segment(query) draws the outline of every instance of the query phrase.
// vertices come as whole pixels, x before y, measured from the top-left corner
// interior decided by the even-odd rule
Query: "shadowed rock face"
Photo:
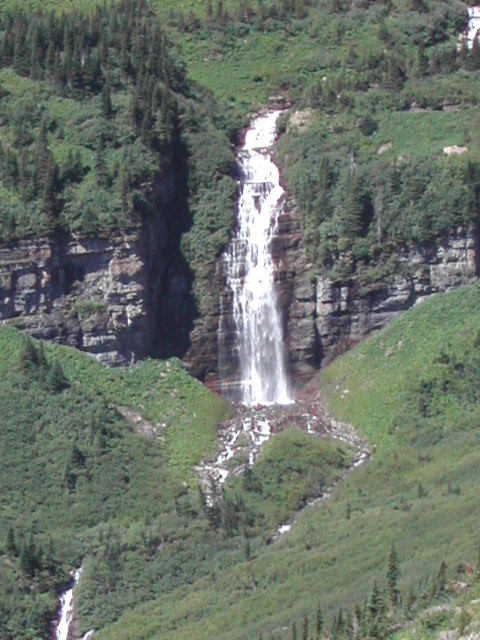
[[[149,353],[154,331],[151,309],[153,302],[148,295],[148,272],[145,242],[140,233],[112,240],[77,240],[67,237],[24,241],[0,248],[0,318],[5,323],[14,325],[37,337],[71,345],[93,354],[100,360],[109,364],[124,364]]]
[[[354,280],[346,284],[336,285],[328,277],[318,277],[315,282],[315,301],[314,320],[323,359],[328,360],[356,343],[373,330],[379,329],[385,326],[401,313],[435,293],[446,292],[475,281],[478,275],[478,238],[476,233],[465,233],[460,230],[457,234],[451,236],[438,245],[424,248],[413,247],[400,253],[397,257],[398,266],[396,275],[387,280],[368,286],[361,286]]]
[[[74,346],[87,352],[108,365],[123,365],[156,353],[182,356],[188,348],[188,337],[193,315],[187,270],[168,231],[168,213],[172,203],[172,188],[167,184],[160,186],[155,197],[157,201],[156,214],[144,220],[142,228],[108,239],[78,239],[64,233],[48,238],[25,240],[0,246],[0,322],[18,327],[36,337]]]

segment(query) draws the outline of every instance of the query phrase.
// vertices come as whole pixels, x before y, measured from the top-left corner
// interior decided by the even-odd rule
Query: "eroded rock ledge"
[[[209,280],[201,314],[195,312],[187,269],[169,233],[166,217],[162,214],[146,222],[140,229],[109,239],[79,239],[67,234],[0,245],[0,323],[13,325],[37,337],[74,346],[111,365],[128,364],[149,355],[183,355],[191,372],[218,391],[218,331],[220,312],[228,316],[222,323],[224,331],[234,331],[233,320],[228,318],[230,302],[220,260]],[[406,248],[398,252],[396,274],[387,279],[364,285],[355,277],[336,283],[330,277],[315,274],[303,248],[298,212],[288,205],[273,243],[280,303],[283,311],[292,377],[299,383],[309,379],[318,367],[356,343],[372,331],[386,325],[396,316],[434,293],[448,291],[473,282],[478,278],[480,258],[478,230],[466,232],[460,229],[437,246]]]
[[[438,292],[446,292],[474,282],[478,278],[480,254],[479,250],[478,231],[465,232],[461,229],[445,239],[437,246],[413,247],[400,251],[396,257],[397,266],[396,274],[384,280],[364,285],[354,277],[342,283],[334,282],[329,276],[313,276],[305,258],[301,256],[293,263],[288,275],[293,281],[291,304],[287,307],[288,319],[288,333],[292,368],[297,379],[308,377],[310,367],[325,363],[333,357],[349,348],[374,330],[384,327],[402,312]]]

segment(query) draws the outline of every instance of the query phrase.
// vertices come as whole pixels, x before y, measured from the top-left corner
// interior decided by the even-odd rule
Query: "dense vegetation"
[[[98,7],[90,14],[25,13],[17,8],[0,15],[0,81],[1,85],[0,122],[2,137],[0,148],[0,239],[5,240],[66,230],[85,236],[105,236],[139,226],[148,215],[165,215],[174,244],[181,234],[189,231],[184,242],[184,253],[193,270],[208,269],[226,240],[232,221],[235,184],[233,177],[234,161],[228,137],[217,128],[213,102],[187,79],[182,63],[176,57],[157,19],[147,3],[142,0]]]
[[[478,83],[480,67],[479,48],[457,50],[457,38],[465,23],[465,6],[456,2],[410,3],[398,2],[336,3],[337,11],[322,23],[317,22],[317,39],[325,45],[317,67],[309,76],[302,91],[300,115],[284,119],[283,128],[287,130],[280,143],[280,154],[288,186],[300,207],[305,241],[316,270],[329,271],[335,279],[346,280],[356,273],[366,282],[383,278],[396,270],[395,258],[399,249],[413,245],[422,246],[441,241],[450,233],[477,225],[480,202],[480,139],[473,123],[478,119],[478,96],[475,88]],[[468,150],[460,156],[445,157],[443,146],[464,145]]]
[[[199,383],[188,377],[177,363],[147,363],[133,372],[110,372],[86,357],[67,350],[51,350],[22,337],[18,332],[2,330],[0,337],[2,356],[0,367],[1,428],[0,433],[1,469],[0,538],[2,542],[0,561],[0,636],[5,639],[50,637],[50,630],[57,608],[57,592],[69,582],[69,573],[88,553],[101,552],[107,559],[107,574],[97,573],[96,580],[103,590],[109,579],[109,548],[114,522],[143,536],[152,517],[175,511],[174,497],[183,491],[182,482],[191,480],[191,467],[213,446],[216,424],[225,412],[223,403],[209,394]],[[120,396],[123,407],[137,408],[140,403],[148,408],[148,416],[166,426],[137,433],[112,405]],[[180,451],[176,445],[176,439],[188,428],[193,439]],[[98,535],[103,542],[92,546]],[[171,434],[171,423],[179,430]],[[195,423],[191,423],[191,415],[197,415]]]
[[[77,593],[77,608],[82,628],[101,628],[134,606],[210,576],[213,567],[243,567],[253,549],[311,497],[333,482],[348,461],[348,447],[288,430],[272,441],[256,466],[241,480],[234,480],[211,505],[197,489],[192,468],[215,450],[216,426],[226,415],[226,405],[185,373],[178,361],[158,362],[148,361],[130,370],[109,370],[74,349],[43,346],[12,330],[1,330],[0,395],[2,414],[0,437],[2,495],[0,505],[0,636],[5,639],[50,637],[50,629],[57,610],[57,593],[69,583],[71,568],[83,565],[82,581]]]
[[[228,140],[235,140],[249,109],[262,107],[270,94],[282,93],[304,114],[301,126],[285,118],[278,152],[288,187],[300,207],[305,242],[315,268],[343,281],[358,273],[364,283],[393,273],[398,249],[412,243],[423,245],[443,239],[448,233],[477,223],[480,193],[479,138],[473,123],[478,116],[479,47],[457,49],[457,37],[466,25],[466,4],[456,0],[435,2],[402,0],[361,2],[338,0],[249,2],[152,2],[170,39],[179,47],[175,51],[145,4],[134,20],[132,3],[112,2],[106,10],[94,0],[65,1],[61,6],[74,10],[53,19],[47,14],[26,18],[17,7],[38,7],[34,0],[10,0],[3,7],[2,84],[9,98],[3,101],[3,127],[12,122],[3,138],[1,236],[43,232],[59,226],[86,233],[106,233],[138,223],[155,201],[157,180],[172,163],[177,169],[177,194],[172,225],[177,238],[183,233],[182,249],[195,274],[205,277],[227,238],[233,221],[234,182],[230,178],[235,168]],[[188,80],[178,54],[180,50],[190,77],[211,91],[221,108]],[[443,146],[466,145],[469,151],[459,157],[443,157]],[[74,26],[76,35],[64,35]]]

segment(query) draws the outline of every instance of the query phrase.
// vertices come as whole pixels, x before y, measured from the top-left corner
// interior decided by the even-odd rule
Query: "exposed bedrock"
[[[298,214],[292,203],[287,203],[286,211],[279,221],[278,232],[271,245],[276,268],[276,280],[285,327],[284,332],[288,347],[290,371],[295,382],[301,383],[308,379],[319,366],[352,346],[372,331],[384,327],[402,312],[435,293],[449,291],[475,281],[478,275],[480,258],[478,232],[459,230],[445,239],[437,246],[403,248],[398,252],[396,274],[384,280],[367,285],[361,283],[354,277],[341,283],[332,281],[331,277],[315,274],[303,248]],[[225,317],[220,324],[221,330],[233,333],[234,329],[229,291],[223,288],[220,306]],[[212,369],[206,374],[213,387],[217,387],[216,370]],[[219,325],[216,315],[211,327]],[[232,372],[237,366],[232,362]],[[204,349],[208,341],[203,341]]]
[[[290,304],[286,308],[290,357],[292,369],[298,380],[309,376],[309,368],[323,364],[356,343],[372,331],[384,327],[402,312],[438,292],[446,292],[473,282],[477,279],[479,269],[478,232],[467,233],[460,229],[436,246],[412,247],[398,251],[396,273],[388,278],[368,285],[362,284],[354,277],[343,283],[333,282],[329,276],[314,275],[301,250],[291,263],[286,252],[286,280],[293,281]]]
[[[172,186],[167,182],[158,186],[155,195],[156,213],[143,221],[141,228],[106,239],[79,239],[67,234],[57,234],[49,238],[31,239],[0,245],[0,322],[18,327],[36,337],[74,346],[91,354],[101,361],[111,365],[127,364],[151,354],[180,354],[186,351],[193,313],[187,271],[168,228],[168,212],[172,205]]]
[[[190,372],[218,390],[218,328],[223,332],[222,342],[233,341],[235,329],[232,316],[231,294],[226,287],[225,274],[220,259],[205,282],[198,310],[193,304],[188,270],[169,231],[167,206],[139,229],[110,239],[77,239],[67,234],[0,245],[0,323],[16,326],[37,337],[76,346],[110,365],[128,364],[149,355],[183,355]],[[298,213],[288,201],[272,243],[279,302],[282,312],[289,367],[293,379],[299,383],[309,378],[319,366],[365,337],[370,331],[383,327],[400,313],[434,293],[448,291],[475,281],[478,275],[480,258],[478,232],[457,231],[437,246],[405,248],[398,253],[396,275],[366,287],[353,278],[342,283],[334,282],[329,277],[315,274],[303,248]],[[232,377],[238,363],[231,361]]]

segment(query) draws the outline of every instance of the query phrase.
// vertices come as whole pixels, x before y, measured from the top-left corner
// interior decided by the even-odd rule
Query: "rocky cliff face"
[[[109,242],[101,240],[77,240],[67,237],[23,241],[0,248],[0,317],[2,321],[27,331],[34,336],[69,344],[94,354],[101,360],[113,364],[127,362],[148,352],[148,343],[152,328],[149,324],[148,302],[146,294],[147,278],[142,241],[138,234],[131,235]]]
[[[272,242],[272,250],[277,269],[276,278],[280,304],[285,324],[284,331],[288,347],[290,372],[293,379],[300,383],[311,377],[315,370],[362,339],[372,331],[385,326],[401,313],[435,293],[449,291],[475,281],[479,274],[480,253],[478,231],[468,233],[461,230],[443,241],[439,246],[415,247],[401,251],[397,256],[397,274],[388,279],[366,285],[354,277],[341,283],[335,282],[329,277],[316,274],[304,251],[298,213],[290,201],[283,216],[279,220],[278,233]],[[231,295],[227,288],[220,260],[215,274],[211,279],[207,311],[196,322],[188,359],[192,372],[201,377],[216,391],[220,388],[218,369],[218,343],[233,344],[235,327],[231,313]],[[235,373],[238,369],[234,354],[230,353],[231,363],[223,363],[222,370],[232,373],[224,389],[235,388]]]
[[[149,355],[183,355],[191,372],[218,391],[218,330],[232,333],[231,302],[220,260],[207,283],[199,312],[194,309],[187,270],[169,233],[166,214],[161,207],[155,219],[144,221],[143,228],[110,240],[100,239],[81,240],[66,235],[45,239],[27,240],[0,246],[0,322],[16,326],[38,337],[75,346],[112,365],[127,364]],[[365,337],[371,331],[383,327],[400,313],[434,293],[450,290],[475,281],[479,273],[480,254],[478,232],[459,232],[444,240],[440,246],[405,250],[397,256],[397,276],[366,286],[354,278],[340,283],[314,273],[303,249],[298,215],[294,207],[287,206],[273,243],[273,254],[277,267],[279,302],[283,312],[291,375],[297,381],[307,380],[319,366]]]
[[[171,200],[172,191],[169,185],[161,185],[156,196],[158,201],[157,214],[144,222],[142,228],[110,239],[77,239],[69,235],[57,235],[50,238],[26,240],[0,246],[0,322],[16,326],[34,336],[74,346],[94,355],[101,361],[112,365],[127,364],[155,352],[171,353],[171,343],[176,341],[178,350],[185,347],[188,336],[189,290],[184,269],[168,231],[167,210]]]
[[[478,276],[480,257],[478,231],[469,233],[459,230],[456,234],[446,238],[440,245],[423,248],[413,247],[397,254],[397,274],[387,280],[368,285],[362,284],[355,278],[340,284],[325,276],[314,276],[301,251],[291,265],[289,274],[293,282],[291,303],[287,309],[289,343],[292,369],[296,378],[301,379],[308,376],[312,368],[324,363],[356,343],[372,331],[384,327],[400,313],[436,293],[449,291],[475,281]]]

